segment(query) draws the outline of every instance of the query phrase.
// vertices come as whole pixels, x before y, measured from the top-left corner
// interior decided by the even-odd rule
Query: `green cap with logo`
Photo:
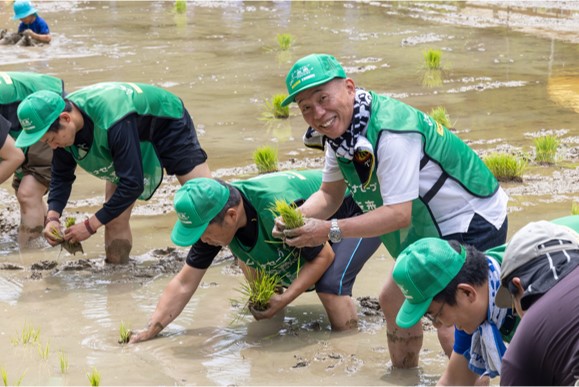
[[[20,148],[30,146],[38,142],[47,131],[52,124],[59,116],[65,108],[65,101],[60,95],[54,92],[46,90],[41,90],[27,96],[19,105],[17,111],[18,118],[23,129],[16,141],[15,145]]]
[[[427,311],[434,297],[448,286],[460,271],[466,261],[466,250],[461,245],[461,253],[456,252],[446,240],[435,238],[423,238],[412,244],[402,251],[396,260],[393,272],[393,277],[406,299],[398,313],[396,320],[397,325],[403,328],[409,328],[415,325]]]
[[[209,178],[196,178],[186,182],[175,194],[174,201],[174,206],[178,219],[172,231],[171,238],[176,245],[183,246],[190,246],[197,242],[208,226],[210,221],[223,209],[229,198],[230,193],[228,188],[216,180]]]
[[[346,78],[346,73],[335,57],[327,54],[312,54],[298,60],[292,67],[286,77],[286,85],[289,96],[282,102],[281,106],[286,106],[295,101],[295,96],[302,91],[307,89],[327,82],[335,78]]]

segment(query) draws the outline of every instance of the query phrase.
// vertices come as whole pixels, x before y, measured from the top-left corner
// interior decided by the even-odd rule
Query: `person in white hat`
[[[515,234],[509,243],[501,267],[501,284],[494,302],[500,307],[507,307],[512,304],[522,319],[502,361],[501,385],[577,385],[579,375],[579,235],[570,228],[545,221],[531,222]]]

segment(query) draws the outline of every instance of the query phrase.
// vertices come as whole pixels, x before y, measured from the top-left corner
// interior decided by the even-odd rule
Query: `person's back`
[[[503,358],[503,370],[500,381],[501,385],[572,385],[579,380],[579,266],[568,275],[538,300],[528,309],[520,323],[506,354]]]

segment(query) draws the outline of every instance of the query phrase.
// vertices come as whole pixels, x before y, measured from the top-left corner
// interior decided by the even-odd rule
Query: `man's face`
[[[459,288],[457,291],[455,306],[433,300],[427,311],[427,315],[432,316],[433,324],[436,328],[443,326],[449,327],[454,325],[459,329],[471,334],[483,323],[486,318],[488,304],[483,297],[478,296],[476,293],[465,294],[463,290]]]
[[[60,128],[57,132],[52,131],[48,131],[41,137],[40,141],[45,143],[50,146],[53,150],[57,148],[62,148],[73,145],[76,134],[76,128],[71,120],[68,113],[61,113],[59,120],[60,124]]]
[[[237,228],[232,219],[227,213],[221,225],[217,222],[209,224],[207,228],[200,238],[203,242],[213,246],[218,246],[223,247],[229,245],[237,232]]]
[[[332,139],[340,137],[348,128],[351,124],[353,112],[353,106],[355,94],[355,87],[354,83],[350,78],[346,79],[336,78],[324,84],[307,89],[297,94],[295,100],[299,107],[305,121],[314,129],[324,135]]]

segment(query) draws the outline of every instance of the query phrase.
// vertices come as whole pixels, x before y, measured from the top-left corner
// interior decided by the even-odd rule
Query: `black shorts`
[[[179,176],[187,174],[197,166],[203,163],[207,160],[207,154],[200,146],[192,119],[184,107],[184,114],[182,118],[177,120],[165,120],[162,130],[156,129],[156,135],[151,139],[163,167],[169,175],[177,175]]]

